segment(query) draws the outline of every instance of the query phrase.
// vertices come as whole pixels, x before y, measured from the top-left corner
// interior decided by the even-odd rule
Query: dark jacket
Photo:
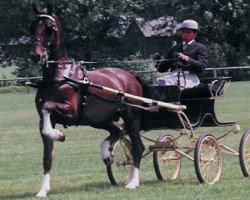
[[[183,52],[182,48],[183,50],[182,44],[179,44],[171,48],[168,53],[165,57],[165,59],[170,59],[177,58],[176,56],[176,52],[180,52],[188,56],[189,56],[189,61],[186,62],[184,61],[168,60],[170,61],[159,61],[156,63],[156,67],[159,72],[165,72],[169,70],[170,68],[171,72],[177,68],[181,68],[183,70],[192,72],[197,74],[198,73],[202,72],[206,67],[207,63],[208,53],[206,46],[202,44],[195,41],[194,40]]]

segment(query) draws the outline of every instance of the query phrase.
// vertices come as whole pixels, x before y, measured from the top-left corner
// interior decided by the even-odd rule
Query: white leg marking
[[[139,169],[133,166],[131,170],[131,174],[130,174],[129,178],[125,187],[131,189],[136,189],[134,188],[139,187]]]
[[[108,159],[111,155],[109,150],[110,148],[110,140],[104,140],[101,144],[101,156],[103,160],[104,160]]]
[[[44,174],[42,178],[40,191],[37,193],[36,197],[46,197],[48,193],[50,190],[50,174]]]
[[[53,140],[57,140],[64,135],[63,134],[61,131],[60,131],[52,128],[51,122],[50,119],[50,115],[51,115],[47,110],[43,109],[42,108],[43,118],[43,127],[42,134],[46,135],[47,136],[51,139]]]

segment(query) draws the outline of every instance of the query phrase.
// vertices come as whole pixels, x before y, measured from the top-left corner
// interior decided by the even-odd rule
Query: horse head
[[[48,59],[48,58],[57,60],[58,58],[58,53],[55,52],[60,50],[61,42],[61,30],[59,21],[57,17],[53,14],[51,5],[50,4],[44,9],[40,9],[33,5],[33,8],[36,18],[31,24],[30,30],[31,34],[34,38],[34,46],[31,51],[30,53],[33,59],[34,60],[38,62],[38,64],[44,65]]]

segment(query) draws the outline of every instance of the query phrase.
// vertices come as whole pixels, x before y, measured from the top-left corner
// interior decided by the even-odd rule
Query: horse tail
[[[152,85],[145,79],[141,77],[137,74],[136,73],[132,73],[132,74],[139,83],[141,85],[143,93],[143,97],[148,97],[150,96],[149,87],[152,87]]]

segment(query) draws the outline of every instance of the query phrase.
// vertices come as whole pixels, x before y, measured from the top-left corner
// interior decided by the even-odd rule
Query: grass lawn
[[[51,190],[47,198],[52,200],[103,199],[144,199],[148,199],[181,200],[186,199],[207,200],[250,199],[249,178],[244,178],[240,169],[238,157],[223,154],[223,161],[224,167],[222,179],[213,185],[203,185],[199,184],[195,174],[193,163],[186,158],[182,159],[182,166],[180,175],[177,180],[170,182],[158,181],[155,175],[152,160],[151,154],[142,160],[140,176],[141,186],[135,190],[130,190],[120,187],[114,187],[110,185],[106,172],[106,168],[101,159],[100,152],[100,144],[108,135],[105,131],[94,129],[90,127],[71,127],[65,129],[66,139],[64,143],[56,142],[54,159],[52,171]],[[42,172],[42,164],[43,148],[41,139],[38,130],[38,116],[35,109],[34,99],[35,93],[0,94],[0,199],[36,199],[35,196],[39,189]],[[226,98],[217,101],[216,105],[216,109],[218,117],[221,121],[237,121],[242,129],[240,134],[233,134],[224,139],[222,142],[238,150],[241,136],[245,129],[250,126],[250,108],[249,104],[250,94],[250,82],[236,82],[231,84],[226,93]],[[201,128],[196,131],[198,134],[209,131],[217,135],[222,134],[228,128]],[[167,132],[166,130],[147,132],[150,137],[156,138],[161,133]],[[59,125],[57,128],[62,129]]]

